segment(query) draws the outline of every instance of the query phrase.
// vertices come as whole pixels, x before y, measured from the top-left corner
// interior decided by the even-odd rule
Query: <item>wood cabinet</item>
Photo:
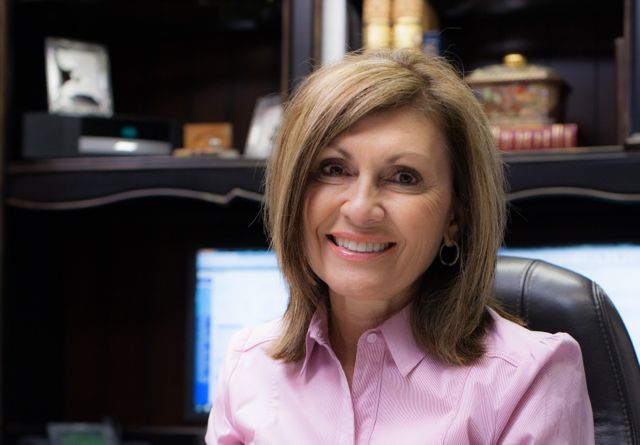
[[[0,56],[3,98],[0,105],[4,123],[0,215],[2,348],[0,432],[2,443],[15,444],[20,437],[43,434],[46,421],[99,421],[107,415],[121,424],[126,438],[163,443],[198,443],[205,424],[185,420],[185,343],[190,259],[198,247],[267,246],[259,214],[264,163],[244,160],[119,157],[25,161],[20,158],[22,114],[46,109],[42,40],[48,34],[107,43],[111,57],[115,109],[120,113],[184,121],[232,121],[236,146],[243,147],[256,97],[281,90],[312,69],[308,59],[314,55],[313,23],[316,1],[192,0],[6,0],[1,2],[0,19],[4,39]],[[567,118],[580,124],[584,148],[505,156],[513,212],[507,242],[520,245],[550,242],[640,241],[640,154],[617,144],[616,122],[622,112],[616,103],[614,38],[622,35],[626,15],[623,2],[576,1],[432,0],[441,20],[443,41],[448,55],[466,70],[498,61],[505,51],[522,51],[534,62],[550,65],[564,76],[573,87]],[[362,2],[351,2],[356,11]]]

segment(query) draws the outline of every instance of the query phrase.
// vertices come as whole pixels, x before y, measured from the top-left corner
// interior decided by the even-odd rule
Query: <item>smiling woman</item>
[[[282,320],[236,334],[225,360],[207,434],[207,444],[434,444],[593,443],[593,422],[579,346],[569,335],[527,331],[496,306],[491,292],[498,247],[502,238],[505,210],[502,167],[485,118],[475,98],[446,62],[411,51],[383,51],[348,56],[340,63],[317,71],[304,81],[286,108],[279,137],[267,170],[266,216],[273,247],[289,286],[290,302]]]
[[[316,171],[306,193],[303,222],[305,231],[304,244],[310,266],[319,279],[326,284],[333,317],[366,315],[366,320],[343,320],[330,331],[331,343],[344,369],[347,380],[351,383],[355,357],[355,338],[350,338],[344,327],[363,323],[373,326],[407,305],[417,290],[418,279],[433,261],[443,239],[450,243],[456,240],[457,227],[453,205],[453,187],[450,162],[444,137],[433,123],[411,107],[375,112],[362,119],[321,151],[318,157]],[[375,315],[366,308],[375,308]]]
[[[399,51],[348,56],[343,63],[315,72],[299,89],[287,109],[279,139],[267,173],[266,208],[274,249],[280,258],[280,265],[292,288],[292,300],[284,321],[289,325],[272,351],[275,357],[295,361],[301,358],[308,324],[318,305],[326,301],[325,283],[310,265],[304,231],[308,230],[303,219],[304,204],[318,182],[318,162],[325,162],[326,153],[335,152],[347,160],[348,147],[340,145],[340,141],[355,140],[359,130],[361,153],[375,142],[380,146],[398,143],[386,155],[398,157],[408,151],[413,153],[412,159],[395,159],[390,171],[404,165],[403,176],[417,172],[416,154],[427,157],[421,164],[430,167],[422,179],[422,188],[435,182],[444,183],[448,174],[452,203],[444,202],[455,215],[451,223],[461,230],[455,240],[447,239],[445,244],[460,252],[460,261],[449,268],[437,261],[417,286],[425,298],[416,299],[412,307],[412,326],[419,343],[448,363],[465,364],[480,356],[484,348],[482,338],[488,320],[486,306],[492,304],[490,292],[496,253],[502,239],[505,212],[504,183],[501,163],[481,109],[471,92],[447,63],[437,58],[427,59],[414,52]],[[366,131],[387,121],[401,109],[405,117],[393,119],[398,126],[389,125],[374,134]],[[431,165],[438,149],[445,160],[441,166]],[[441,235],[427,241],[440,247]],[[415,227],[416,237],[422,237],[424,229]],[[391,140],[401,133],[404,140]],[[389,192],[400,185],[384,188]],[[341,164],[330,167],[335,172]]]
[[[327,285],[330,304],[333,309],[349,301],[375,301],[386,308],[378,316],[384,318],[406,305],[415,291],[415,284],[434,259],[443,237],[454,240],[456,226],[453,205],[453,189],[450,164],[444,139],[437,127],[411,107],[395,110],[381,111],[363,119],[321,151],[318,157],[316,171],[306,193],[303,223],[305,231],[304,243],[310,266],[319,279]]]

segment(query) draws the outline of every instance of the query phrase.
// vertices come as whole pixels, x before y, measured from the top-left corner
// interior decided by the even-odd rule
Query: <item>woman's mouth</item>
[[[364,241],[355,241],[350,239],[329,235],[328,236],[330,241],[337,246],[355,253],[378,253],[387,250],[396,244],[391,242],[384,243]]]

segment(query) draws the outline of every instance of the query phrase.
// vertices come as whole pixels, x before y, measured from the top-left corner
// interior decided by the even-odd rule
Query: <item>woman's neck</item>
[[[397,307],[388,301],[375,300],[371,301],[353,300],[331,295],[331,309],[329,319],[329,335],[332,347],[344,370],[349,386],[351,386],[356,357],[358,340],[365,331],[376,327],[391,315],[404,306],[404,304]]]

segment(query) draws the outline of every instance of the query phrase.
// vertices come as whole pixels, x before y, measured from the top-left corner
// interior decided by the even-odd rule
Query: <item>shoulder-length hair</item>
[[[327,303],[328,288],[313,272],[305,254],[303,216],[305,195],[312,176],[312,167],[319,152],[338,136],[366,116],[377,111],[412,106],[437,125],[445,137],[452,165],[461,257],[454,267],[442,266],[437,258],[424,274],[421,287],[412,300],[412,330],[417,343],[424,349],[448,364],[469,364],[484,353],[484,335],[490,322],[487,308],[496,306],[491,295],[497,252],[502,240],[506,215],[503,169],[485,115],[473,94],[445,59],[425,56],[414,50],[383,50],[349,55],[337,64],[319,69],[305,79],[285,108],[282,124],[266,173],[265,218],[270,240],[290,289],[290,300],[283,319],[283,331],[270,350],[273,358],[295,363],[304,357],[305,339],[311,318],[318,307]]]

